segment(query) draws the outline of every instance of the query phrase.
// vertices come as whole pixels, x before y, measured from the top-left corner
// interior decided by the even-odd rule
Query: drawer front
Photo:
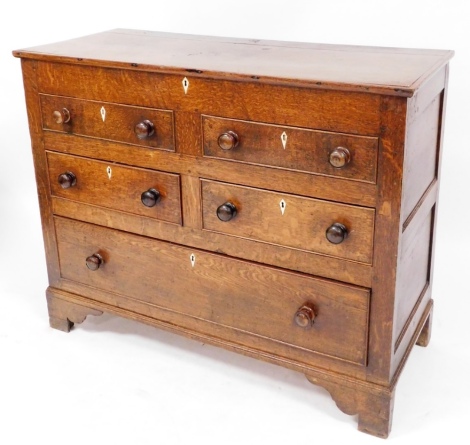
[[[359,136],[282,126],[213,117],[203,116],[203,148],[205,156],[229,160],[284,168],[294,170],[340,177],[372,183],[376,183],[377,155],[378,138]]]
[[[163,150],[174,151],[174,141],[173,112],[171,111],[94,101],[82,100],[68,97],[44,95],[40,95],[43,129],[87,136]]]
[[[255,117],[259,121],[282,125],[315,128],[330,131],[375,136],[380,134],[381,116],[380,111],[382,96],[378,94],[346,92],[322,89],[276,85],[270,84],[268,79],[253,82],[228,80],[221,74],[219,79],[204,78],[204,74],[187,72],[183,75],[157,73],[146,71],[57,63],[39,62],[37,70],[39,92],[46,94],[86,98],[92,100],[166,109],[169,103],[174,111],[195,112],[236,119],[251,120]],[[186,92],[183,83],[185,77],[189,83]]]
[[[295,248],[371,264],[372,256],[374,221],[375,211],[371,209],[285,194],[212,181],[201,180],[202,196],[203,228],[208,230]],[[217,209],[227,203],[236,208],[236,214],[232,218],[227,208]],[[328,240],[326,234],[329,228],[335,241],[340,241],[336,245]],[[226,221],[219,219],[218,212],[223,212],[222,217],[230,220]],[[341,241],[341,231],[346,229],[345,238]]]
[[[366,353],[369,299],[370,294],[368,290],[302,275],[177,245],[62,218],[55,218],[62,278],[98,288],[127,297],[130,305],[133,299],[202,320],[214,324],[253,334],[252,346],[256,344],[256,337],[262,337],[311,352],[323,354],[362,365],[366,363]],[[313,324],[301,328],[295,321],[296,311],[305,306],[313,309],[315,316]],[[88,269],[84,260],[93,254],[99,254],[103,261],[97,270]]]
[[[138,168],[124,166],[68,155],[48,152],[47,155],[51,192],[53,196],[104,207],[153,218],[181,225],[180,179],[179,175]],[[142,196],[143,192],[149,192],[143,197],[148,206],[154,204],[151,208],[143,204]],[[67,181],[62,175],[76,179]]]

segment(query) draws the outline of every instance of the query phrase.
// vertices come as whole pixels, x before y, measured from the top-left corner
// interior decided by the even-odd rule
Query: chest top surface
[[[273,82],[302,85],[312,85],[317,88],[338,89],[349,91],[365,91],[402,96],[412,96],[418,87],[434,72],[444,65],[453,55],[453,51],[445,50],[389,48],[320,44],[212,37],[121,29],[117,29],[66,41],[14,51],[14,55],[18,57],[88,65],[171,72],[177,74],[189,73],[209,77],[222,77],[234,80],[256,80],[260,82]]]

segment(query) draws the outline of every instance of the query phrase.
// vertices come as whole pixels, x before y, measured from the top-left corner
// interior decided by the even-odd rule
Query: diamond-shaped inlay
[[[285,131],[281,134],[281,141],[284,149],[286,148],[287,140],[287,135]]]
[[[109,180],[111,180],[112,172],[112,170],[110,166],[108,166],[106,170],[108,177]]]
[[[104,122],[106,118],[106,111],[103,105],[100,110],[101,117],[103,121]]]
[[[187,94],[189,86],[189,81],[186,77],[182,80],[183,90],[184,88],[184,93]]]

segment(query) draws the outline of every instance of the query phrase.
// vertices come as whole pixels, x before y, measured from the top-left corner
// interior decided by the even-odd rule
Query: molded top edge
[[[16,57],[47,61],[161,72],[202,77],[223,78],[233,80],[245,80],[351,91],[358,91],[409,97],[431,76],[451,59],[455,52],[447,50],[411,49],[304,43],[189,35],[147,31],[118,29],[60,42],[14,51]]]

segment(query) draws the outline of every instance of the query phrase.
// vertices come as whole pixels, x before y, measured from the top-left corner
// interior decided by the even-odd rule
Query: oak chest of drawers
[[[99,315],[104,311],[138,320],[302,372],[312,382],[326,387],[342,411],[358,415],[359,429],[385,438],[390,431],[395,384],[414,344],[426,345],[429,340],[433,305],[431,297],[433,248],[448,67],[451,51],[389,49],[227,39],[123,30],[116,30],[65,42],[13,52],[21,57],[50,284],[46,292],[51,326],[66,331],[89,315]]]

